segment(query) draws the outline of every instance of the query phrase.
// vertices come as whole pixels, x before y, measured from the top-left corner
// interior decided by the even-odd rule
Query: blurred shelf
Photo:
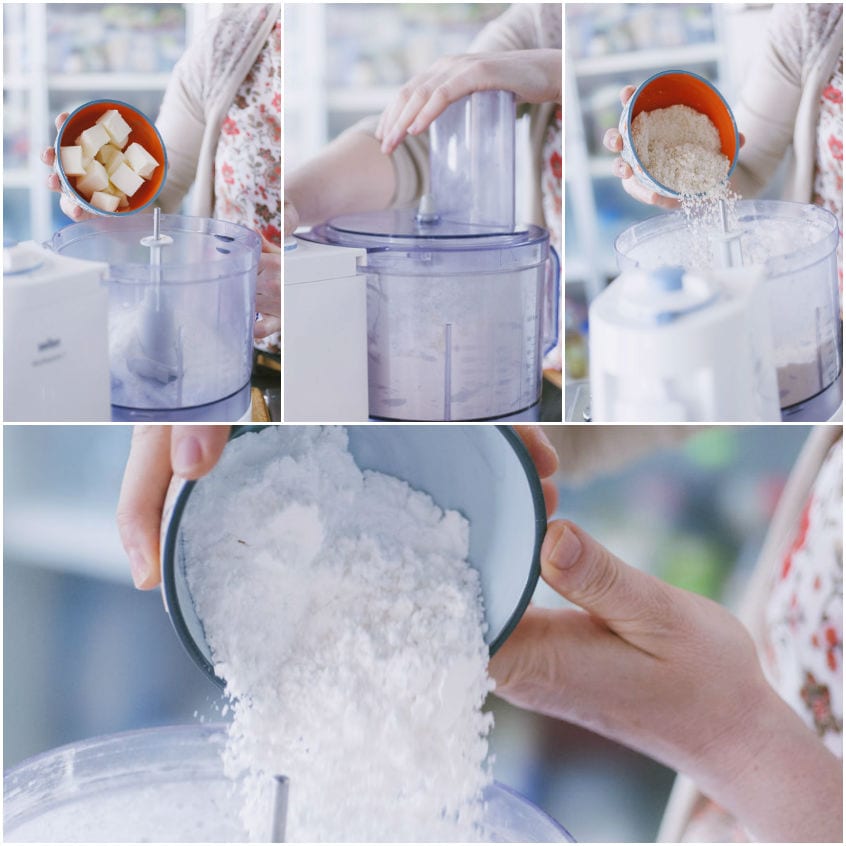
[[[12,169],[4,169],[3,182],[4,188],[19,189],[29,189],[32,184],[32,178],[28,170],[24,168],[16,168]]]
[[[327,105],[330,110],[337,112],[380,112],[393,98],[400,89],[395,86],[380,86],[360,89],[336,89],[327,96]]]
[[[24,75],[12,74],[14,75],[4,74],[3,81],[3,89],[11,91],[28,91],[32,85],[32,80]]]
[[[721,54],[719,47],[714,42],[679,47],[627,52],[577,60],[574,64],[575,73],[581,77],[603,75],[635,70],[669,68],[717,61]]]
[[[131,73],[123,74],[111,72],[101,73],[50,74],[47,78],[47,84],[51,90],[95,90],[110,91],[165,90],[170,76],[170,73],[161,73],[141,74]]]

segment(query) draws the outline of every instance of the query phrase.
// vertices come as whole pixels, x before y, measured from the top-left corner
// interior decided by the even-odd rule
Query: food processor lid
[[[159,258],[159,281],[163,284],[182,284],[186,282],[211,281],[232,274],[255,272],[260,258],[261,240],[257,233],[245,227],[224,220],[163,214],[160,218],[162,242]],[[141,214],[127,217],[100,217],[68,225],[54,234],[48,245],[56,254],[68,257],[98,260],[109,264],[111,281],[149,283],[151,262],[151,235],[154,231],[154,215]]]
[[[340,216],[314,228],[302,236],[308,240],[340,246],[365,248],[369,251],[398,249],[407,250],[456,250],[478,248],[512,248],[540,242],[549,236],[543,228],[527,224],[518,224],[511,228],[462,222],[439,217],[431,221],[421,221],[416,208],[406,208]]]

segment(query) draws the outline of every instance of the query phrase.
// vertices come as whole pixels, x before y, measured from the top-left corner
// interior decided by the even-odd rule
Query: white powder
[[[478,574],[468,564],[468,523],[458,512],[446,512],[401,480],[358,468],[347,448],[346,431],[336,427],[270,427],[232,441],[215,472],[226,484],[195,488],[185,518],[188,581],[214,657],[216,671],[224,680],[235,711],[223,760],[229,777],[245,776],[242,820],[252,839],[267,839],[271,815],[271,777],[278,772],[291,779],[287,838],[302,841],[461,841],[483,839],[481,793],[491,780],[486,741],[493,719],[480,708],[490,688]],[[253,471],[244,457],[259,444],[274,457]]]
[[[731,162],[722,154],[718,131],[708,116],[684,105],[674,105],[669,107],[640,113],[632,120],[633,142],[638,156],[644,168],[657,182],[681,194],[697,194],[709,191],[726,178]]]
[[[121,305],[111,309],[109,319],[109,346],[112,404],[135,409],[172,409],[199,406],[218,401],[236,392],[249,381],[251,361],[249,347],[224,337],[204,320],[187,313],[181,314],[178,338],[174,338],[174,344],[178,344],[181,354],[168,350],[162,361],[167,365],[181,363],[180,376],[168,382],[143,377],[128,364],[134,356],[143,355],[137,341],[142,323],[150,318],[143,305],[128,307]]]

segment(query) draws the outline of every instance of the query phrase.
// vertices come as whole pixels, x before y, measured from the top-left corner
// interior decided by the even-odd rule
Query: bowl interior
[[[226,727],[221,724],[168,726],[87,739],[28,759],[4,774],[4,841],[12,842],[244,842],[247,838],[239,819],[240,797],[222,771]],[[495,783],[485,790],[485,823],[493,840],[509,842],[572,842],[571,836],[553,819],[508,787]]]
[[[131,128],[129,143],[137,142],[143,146],[160,164],[149,179],[145,181],[135,194],[128,199],[128,208],[108,214],[126,214],[138,211],[150,203],[159,193],[164,183],[167,168],[165,148],[162,139],[154,125],[144,113],[124,102],[112,100],[97,100],[82,105],[69,116],[59,131],[56,142],[56,155],[57,167],[63,186],[85,208],[98,214],[105,214],[102,210],[92,207],[84,197],[76,192],[71,179],[65,174],[61,164],[60,147],[73,145],[76,138],[85,130],[94,125],[99,117],[108,110],[116,109]]]
[[[686,105],[701,113],[706,114],[713,122],[719,133],[722,153],[729,159],[730,167],[734,166],[739,150],[739,140],[737,128],[730,108],[716,88],[703,78],[686,71],[669,71],[655,76],[645,82],[634,94],[630,118],[632,120],[642,111],[650,111],[675,105]]]
[[[529,602],[540,573],[540,547],[546,527],[545,507],[540,482],[532,461],[517,435],[509,427],[481,426],[378,426],[348,426],[349,448],[360,468],[379,471],[405,480],[416,489],[426,492],[442,508],[459,510],[470,522],[469,563],[479,571],[487,625],[486,640],[493,654],[513,630]],[[195,483],[186,483],[177,496],[164,538],[163,559],[163,591],[173,624],[192,657],[217,683],[202,625],[195,612],[185,575],[185,558],[180,529],[182,519],[190,519],[190,510],[185,507],[194,485],[231,484],[231,480],[218,480],[214,472]],[[278,449],[272,440],[262,445],[257,438],[253,458],[261,466],[267,461],[267,449]],[[234,436],[245,434],[242,428]]]

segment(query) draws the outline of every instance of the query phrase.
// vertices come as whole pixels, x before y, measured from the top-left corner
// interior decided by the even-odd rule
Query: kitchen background
[[[194,665],[172,631],[159,594],[134,591],[113,518],[130,434],[126,426],[4,426],[4,703],[4,769],[52,747],[93,736],[136,728],[221,718],[218,690]],[[736,605],[748,577],[777,498],[808,429],[804,427],[720,427],[690,435],[681,446],[655,453],[584,485],[560,484],[560,514],[577,521],[624,559],[673,582]],[[653,841],[674,774],[643,756],[558,721],[523,712],[493,700],[496,724],[492,737],[496,778],[532,799],[583,841]],[[560,601],[541,583],[534,600],[548,605]]]

